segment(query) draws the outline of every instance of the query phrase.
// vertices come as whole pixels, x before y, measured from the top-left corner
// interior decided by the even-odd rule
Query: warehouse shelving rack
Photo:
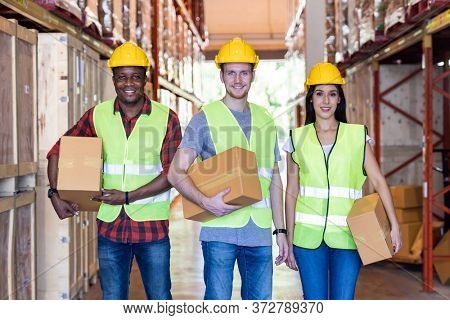
[[[113,49],[106,44],[87,33],[80,27],[74,25],[31,1],[0,0],[0,13],[3,17],[16,19],[19,23],[29,28],[33,28],[43,32],[59,32],[66,33],[78,39],[91,48],[99,53],[104,60],[111,55]],[[155,55],[157,56],[158,50],[156,38],[157,34],[153,31],[152,38],[152,57],[153,61],[152,78],[152,85],[153,99],[156,99],[157,89],[161,87],[170,91],[176,95],[192,102],[195,106],[199,107],[202,103],[194,93],[185,91],[174,84],[163,79],[159,74],[158,64]],[[190,14],[182,0],[175,0],[175,2],[180,9],[180,11],[201,48],[204,48],[208,43],[207,39],[203,39],[195,25]],[[157,15],[158,5],[156,0],[151,0],[154,7],[154,14],[153,23],[157,26]]]
[[[380,129],[381,123],[380,108],[382,104],[402,115],[414,123],[422,127],[422,152],[414,155],[403,163],[386,174],[387,178],[416,160],[422,158],[423,164],[423,225],[424,229],[423,238],[423,290],[427,292],[433,292],[433,261],[445,259],[450,259],[450,256],[433,254],[433,228],[432,223],[433,209],[436,208],[444,212],[446,221],[450,220],[450,207],[437,201],[438,197],[450,195],[450,186],[446,186],[441,189],[433,188],[433,154],[437,147],[441,146],[445,150],[450,149],[450,88],[449,84],[450,70],[450,43],[442,39],[450,39],[450,8],[427,21],[381,48],[370,56],[365,55],[358,60],[354,60],[340,65],[341,72],[359,64],[372,64],[373,88],[373,101],[374,137],[375,141],[380,141]],[[422,74],[424,93],[424,110],[422,119],[413,116],[387,100],[385,96],[394,89],[405,84],[417,74]],[[417,63],[422,66],[408,75],[387,89],[380,91],[380,81],[379,68],[380,64],[393,64],[399,61],[405,61]],[[442,107],[444,120],[443,132],[439,132],[433,123],[433,99],[434,95],[440,95],[444,98]],[[444,71],[437,76],[433,75],[434,66],[439,61],[444,61]],[[376,143],[374,152],[379,163],[381,157],[381,143]],[[442,81],[442,88],[437,84]]]

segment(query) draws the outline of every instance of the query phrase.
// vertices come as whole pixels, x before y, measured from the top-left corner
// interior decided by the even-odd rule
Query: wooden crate
[[[34,198],[35,174],[37,170],[36,99],[36,43],[37,33],[18,25],[16,21],[0,18],[0,64],[2,89],[0,93],[1,108],[0,133],[1,148],[0,153],[0,228],[2,244],[0,250],[0,299],[35,299],[35,259],[34,232],[35,228],[34,217]]]
[[[1,111],[0,124],[0,179],[15,177],[18,173],[17,144],[16,109],[16,72],[15,68],[16,62],[16,39],[17,27],[16,23],[0,17],[0,81],[2,85],[2,90],[0,90],[0,113]],[[5,191],[14,191],[14,186],[11,187],[11,179],[4,181],[0,181],[0,192]]]
[[[81,241],[81,229],[80,225],[81,221],[80,217],[76,217],[60,220],[55,213],[50,200],[47,197],[47,187],[41,186],[36,187],[37,199],[36,221],[37,247],[37,299],[71,299],[80,297],[83,290],[83,285]]]
[[[100,61],[98,66],[99,70],[100,84],[100,89],[99,91],[101,96],[100,98],[101,100],[105,100],[110,99],[116,97],[115,89],[112,80],[112,72],[107,65],[106,60],[101,60],[103,61]]]
[[[350,123],[364,124],[371,130],[373,129],[372,118],[372,93],[373,83],[372,68],[370,64],[361,64],[347,73],[346,81],[349,85],[343,86],[347,104],[347,118]]]
[[[100,57],[98,53],[88,47],[85,47],[83,56],[84,74],[83,96],[82,113],[83,113],[97,104],[101,101],[100,92],[100,71],[99,67],[100,61]]]
[[[69,50],[67,51],[68,57],[68,65],[67,74],[69,83],[68,84],[69,101],[68,110],[69,117],[68,121],[69,128],[76,124],[78,120],[82,115],[82,111],[83,109],[82,104],[83,94],[82,94],[84,82],[83,63],[83,46],[81,42],[74,38],[70,37],[68,38]]]
[[[84,292],[87,292],[90,284],[95,281],[98,272],[97,251],[97,239],[96,214],[91,212],[81,212],[81,240],[80,244],[82,248],[81,252],[81,257],[83,280],[83,284]],[[83,113],[100,102],[102,98],[100,91],[100,77],[101,67],[99,54],[93,50],[85,46],[82,59],[84,68],[84,73],[82,96],[83,96],[82,111]],[[111,75],[108,76],[108,81],[112,84]]]
[[[87,261],[88,279],[90,285],[94,284],[97,280],[97,276],[99,268],[98,263],[98,252],[97,239],[98,237],[96,219],[96,214],[91,212],[87,216],[87,247],[88,257]]]
[[[37,32],[33,30],[29,30],[17,25],[16,52],[16,58],[21,62],[16,64],[17,82],[17,125],[21,129],[17,131],[18,137],[18,151],[19,175],[22,176],[32,174],[34,175],[37,171],[37,128],[36,121],[37,103],[36,80],[36,58]]]
[[[14,222],[14,262],[15,298],[22,300],[36,299],[36,272],[35,223],[35,191],[19,193],[15,199]]]
[[[81,223],[81,239],[83,248],[82,253],[83,281],[84,292],[88,292],[89,286],[97,281],[98,267],[97,233],[96,220],[96,213],[90,212],[82,212],[81,215],[82,222]]]
[[[63,220],[59,219],[46,195],[48,186],[48,182],[45,169],[47,165],[46,155],[58,138],[70,128],[92,104],[94,92],[99,88],[99,78],[91,75],[96,73],[91,65],[92,57],[98,57],[79,41],[72,37],[61,33],[39,34],[38,48],[39,76],[39,92],[44,93],[39,96],[38,106],[39,130],[39,170],[37,192],[37,245],[38,251],[37,268],[39,276],[37,283],[37,295],[39,299],[69,299],[81,297],[84,287],[84,253],[87,249],[83,242],[82,216]]]
[[[81,298],[84,291],[84,281],[85,277],[84,275],[83,260],[84,256],[85,246],[83,239],[83,233],[82,218],[81,214],[78,216],[76,216],[70,219],[69,236],[69,255],[74,255],[73,259],[74,263],[70,267],[70,293],[71,291],[70,299]]]
[[[15,197],[8,197],[0,198],[0,299],[15,299],[28,300],[36,298],[36,287],[35,282],[36,276],[35,251],[35,194],[32,190],[31,192],[18,193]]]
[[[13,246],[14,204],[14,197],[2,197],[0,200],[0,300],[10,299],[14,299],[13,278]]]

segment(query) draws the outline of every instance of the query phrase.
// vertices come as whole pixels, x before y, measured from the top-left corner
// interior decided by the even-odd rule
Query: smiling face
[[[329,119],[333,117],[336,111],[337,106],[340,101],[339,93],[336,85],[317,85],[314,90],[312,97],[312,101],[316,118],[324,119]]]
[[[222,70],[220,74],[221,79],[225,86],[227,94],[228,95],[235,99],[246,99],[251,86],[252,81],[254,76],[254,72],[251,64],[247,63],[227,63],[222,66]]]
[[[113,73],[113,81],[119,102],[125,105],[131,106],[143,101],[144,97],[144,89],[147,79],[146,75],[145,68],[141,67],[136,67],[118,67],[114,68]]]

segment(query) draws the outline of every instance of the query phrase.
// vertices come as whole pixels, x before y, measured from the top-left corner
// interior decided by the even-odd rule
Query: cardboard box
[[[422,213],[423,207],[417,207],[415,208],[411,208],[405,209],[395,208],[396,216],[399,223],[404,223],[421,222],[422,220]]]
[[[413,208],[422,206],[423,195],[422,190],[422,186],[408,185],[397,185],[395,186],[391,186],[390,189],[393,199],[394,207],[402,209]]]
[[[381,201],[378,194],[372,194],[356,200],[347,218],[347,222],[357,246],[358,252],[364,265],[391,258],[393,253],[392,244],[390,234],[390,224]]]
[[[422,223],[420,222],[414,222],[412,223],[400,223],[399,226],[402,239],[402,246],[401,248],[394,257],[394,261],[396,257],[397,258],[407,257],[412,254],[411,253],[411,248],[414,242],[419,231],[422,227]]]
[[[433,258],[433,264],[441,283],[446,284],[450,283],[450,259],[448,256],[450,256],[450,231],[447,231],[445,235],[437,245],[433,251],[433,255],[440,255],[447,256],[446,258],[439,258],[437,257]]]
[[[258,175],[256,157],[255,153],[238,147],[234,147],[201,162],[193,164],[188,171],[189,176],[200,191],[207,196],[212,196],[229,187],[232,190],[224,197],[224,201],[229,204],[247,206],[256,203],[262,199],[262,195]],[[203,222],[213,219],[215,216],[184,197],[182,198],[184,218],[188,219]]]
[[[61,199],[78,204],[80,211],[97,211],[101,203],[89,200],[95,195],[101,194],[101,174],[103,162],[102,159],[102,139],[94,137],[77,137],[63,136],[61,140],[58,167],[58,176],[57,187],[58,193]]]

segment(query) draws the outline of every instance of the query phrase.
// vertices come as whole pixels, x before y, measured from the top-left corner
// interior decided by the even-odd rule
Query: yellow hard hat
[[[148,70],[150,63],[146,54],[141,48],[133,43],[128,41],[116,48],[108,61],[108,66],[109,68],[129,66],[139,66],[144,67]]]
[[[310,85],[329,84],[337,84],[341,85],[345,84],[345,81],[337,67],[330,63],[326,62],[322,62],[317,64],[312,67],[305,82],[305,90],[308,90]]]
[[[249,44],[240,38],[237,37],[224,44],[221,48],[218,53],[215,57],[215,61],[217,68],[220,68],[220,65],[224,63],[250,63],[254,65],[254,69],[258,65],[259,59],[254,50]]]

